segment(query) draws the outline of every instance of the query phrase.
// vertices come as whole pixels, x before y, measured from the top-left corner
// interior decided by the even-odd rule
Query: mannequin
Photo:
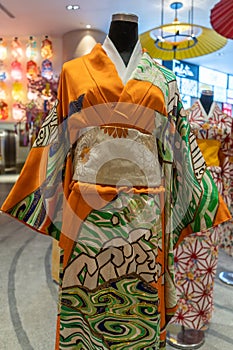
[[[3,211],[29,225],[38,232],[49,235],[58,240],[60,249],[60,270],[56,350],[73,349],[166,349],[166,324],[176,310],[176,289],[174,281],[173,251],[187,234],[200,229],[200,222],[205,229],[228,219],[230,214],[215,194],[217,189],[207,172],[204,160],[196,151],[195,143],[182,107],[175,75],[168,69],[155,63],[148,53],[141,50],[137,32],[137,16],[128,14],[115,14],[112,19],[108,36],[103,44],[97,43],[90,53],[64,63],[60,76],[57,100],[44,123],[29,155],[20,177],[2,207]],[[178,169],[182,169],[180,176],[173,169],[174,158],[170,141],[170,123],[180,137],[176,141]],[[157,146],[157,135],[162,135],[161,145],[165,141],[168,152]],[[171,190],[177,205],[171,206]],[[204,184],[207,184],[206,197],[202,196]],[[174,226],[170,218],[180,218]],[[195,197],[190,201],[193,191],[192,183],[195,187]],[[187,155],[183,170],[182,155]],[[177,191],[182,191],[183,180],[185,197]],[[198,168],[193,160],[198,157]],[[202,217],[208,214],[208,221]],[[158,120],[155,128],[155,116]],[[190,147],[191,140],[194,147]]]
[[[208,230],[203,230],[185,238],[175,251],[177,295],[179,299],[178,308],[171,322],[170,343],[174,340],[179,343],[179,349],[186,348],[188,344],[196,348],[202,344],[204,340],[204,330],[208,329],[212,317],[214,300],[213,297],[213,291],[217,265],[219,244],[223,244],[224,241],[230,241],[230,232],[226,230],[225,236],[223,236],[224,229],[228,223],[224,223]],[[208,85],[201,92],[200,97],[187,112],[189,119],[191,129],[195,136],[209,171],[222,197],[229,209],[231,204],[230,187],[230,166],[228,154],[230,150],[229,141],[231,133],[232,118],[224,114],[214,100],[214,93]],[[193,339],[191,341],[188,336]]]
[[[206,112],[208,114],[210,110],[211,106],[213,102],[213,91],[211,90],[202,90],[201,96],[200,97],[200,101]]]
[[[128,63],[134,48],[138,40],[138,17],[133,14],[123,14],[112,14],[112,20],[110,26],[108,35],[120,54],[126,66]]]
[[[129,61],[134,48],[137,43],[139,39],[138,34],[138,16],[134,14],[118,13],[112,15],[108,36],[111,40],[114,45],[122,58],[125,65],[127,67]],[[55,283],[59,283],[59,260],[60,250],[58,244],[56,240],[54,240],[52,250],[52,278]]]

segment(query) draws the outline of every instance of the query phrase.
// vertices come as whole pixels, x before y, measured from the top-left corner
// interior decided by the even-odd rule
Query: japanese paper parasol
[[[169,43],[164,43],[160,46],[164,45],[160,49],[155,46],[155,41],[153,37],[153,33],[161,28],[165,29],[170,24],[168,24],[150,30],[141,34],[140,39],[143,48],[144,48],[149,52],[152,57],[157,58],[164,60],[171,60],[175,59],[182,60],[187,58],[191,58],[209,54],[220,49],[226,45],[227,41],[225,37],[221,35],[211,28],[204,27],[199,25],[193,25],[197,30],[197,44],[190,48],[185,46],[185,42],[181,42],[180,46],[180,50],[172,50],[172,45]],[[180,23],[180,25],[187,25],[191,25],[184,23]]]
[[[216,4],[211,10],[210,18],[210,22],[214,30],[220,34],[221,35],[229,39],[233,39],[233,0],[222,0]]]

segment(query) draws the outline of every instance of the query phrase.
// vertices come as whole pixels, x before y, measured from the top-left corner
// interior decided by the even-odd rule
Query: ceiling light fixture
[[[76,10],[80,9],[80,6],[78,5],[67,5],[66,8],[68,10]]]
[[[90,29],[91,27],[90,23],[89,25],[88,23],[86,26],[87,29]]]
[[[191,10],[191,20],[190,24],[182,23],[179,22],[177,15],[178,10],[183,7],[183,3],[179,2],[173,2],[170,6],[175,12],[175,16],[174,21],[170,24],[164,25],[164,21],[163,17],[164,9],[162,9],[162,13],[161,20],[162,24],[160,28],[151,32],[151,36],[155,41],[155,46],[160,49],[168,51],[184,50],[192,47],[197,44],[197,40],[196,36],[197,36],[201,30],[193,25],[193,4]],[[164,1],[162,3],[164,6]]]
[[[164,0],[161,0],[161,24],[160,26],[141,34],[140,39],[142,44],[154,58],[159,58],[164,60],[181,59],[195,57],[204,55],[218,50],[226,44],[227,40],[211,29],[199,25],[193,24],[193,0],[191,0],[191,8],[189,12],[189,23],[181,22],[178,20],[177,11],[183,7],[183,3],[179,2],[173,2],[170,6],[175,12],[175,17],[173,22],[168,24],[164,24]]]

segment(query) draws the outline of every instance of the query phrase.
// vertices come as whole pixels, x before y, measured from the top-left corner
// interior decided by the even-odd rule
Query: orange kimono
[[[165,349],[166,337],[165,330],[166,324],[176,310],[176,290],[174,282],[174,248],[187,235],[218,224],[230,218],[229,211],[221,200],[192,134],[181,103],[175,76],[172,72],[159,65],[145,52],[140,54],[140,60],[127,82],[123,84],[112,61],[99,43],[89,54],[65,63],[61,75],[57,100],[42,127],[17,182],[3,205],[2,210],[40,232],[58,239],[61,250],[60,289],[56,349],[84,349],[89,350],[104,349]]]

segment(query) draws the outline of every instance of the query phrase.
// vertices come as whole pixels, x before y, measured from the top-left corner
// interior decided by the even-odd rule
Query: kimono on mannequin
[[[103,45],[97,43],[90,53],[65,63],[62,70],[59,85],[58,98],[43,125],[17,182],[3,205],[2,210],[40,232],[58,239],[61,250],[60,285],[56,349],[114,350],[127,349],[166,349],[166,324],[175,312],[177,303],[174,279],[174,260],[173,251],[186,235],[214,226],[230,218],[230,213],[219,195],[196,143],[195,137],[191,132],[181,102],[175,76],[171,71],[154,62],[147,52],[143,52],[139,40],[136,44],[126,66],[108,35]]]
[[[176,275],[177,295],[179,299],[178,308],[170,323],[176,323],[191,329],[198,329],[205,328],[211,320],[213,309],[213,289],[218,257],[218,249],[222,239],[224,225],[229,223],[225,223],[209,230],[204,230],[186,237],[175,250],[175,267]],[[206,162],[207,167],[222,197],[229,208],[231,204],[230,185],[230,166],[228,154],[230,147],[230,138],[232,122],[232,118],[223,113],[213,99],[212,91],[207,95],[202,94],[201,98],[194,103],[188,112],[191,130],[197,138],[197,142]],[[206,102],[207,109],[204,108]],[[228,231],[228,236],[230,239],[230,234]]]
[[[229,122],[231,122],[231,133],[230,137],[229,142],[226,143],[225,152],[225,154],[228,156],[229,162],[230,184],[230,188],[229,191],[226,191],[227,195],[229,192],[230,204],[230,210],[232,217],[233,217],[233,121],[232,117],[227,117],[229,118]],[[221,233],[220,248],[224,249],[225,252],[231,256],[233,256],[233,218],[232,219],[225,223],[221,225]]]

